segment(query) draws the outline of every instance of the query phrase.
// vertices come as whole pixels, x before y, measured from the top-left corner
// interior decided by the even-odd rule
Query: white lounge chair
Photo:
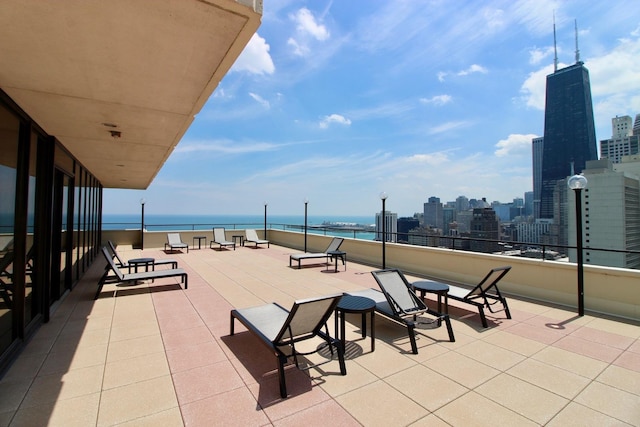
[[[226,240],[226,234],[224,228],[213,228],[213,233],[214,237],[210,244],[210,248],[213,249],[215,244],[219,245],[218,248],[224,248],[222,247],[232,246],[235,251],[236,246],[234,241],[230,241]]]
[[[270,247],[270,243],[268,240],[260,239],[259,238],[256,232],[256,230],[252,229],[246,229],[245,232],[245,242],[247,242],[254,243],[256,247],[261,244],[267,244],[268,247]]]
[[[167,236],[168,242],[164,246],[166,252],[167,246],[171,252],[177,249],[181,250],[186,248],[188,254],[189,250],[189,245],[181,241],[180,233],[168,233]]]

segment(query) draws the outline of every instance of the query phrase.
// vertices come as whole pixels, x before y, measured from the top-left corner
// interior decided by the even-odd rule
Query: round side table
[[[335,310],[335,334],[337,339],[341,339],[344,347],[345,343],[345,316],[347,313],[358,314],[362,315],[361,325],[362,337],[366,338],[366,314],[370,312],[371,346],[371,352],[375,350],[375,301],[369,298],[360,296],[356,296],[345,294],[342,297]],[[338,332],[338,325],[340,322],[340,335]]]

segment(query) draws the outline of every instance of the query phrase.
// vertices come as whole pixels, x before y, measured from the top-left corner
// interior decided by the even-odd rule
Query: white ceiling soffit
[[[262,2],[245,0],[67,0],[60,2],[37,0],[2,0],[0,6],[0,87],[48,133],[56,138],[108,188],[144,189],[148,187],[205,103],[261,24]]]

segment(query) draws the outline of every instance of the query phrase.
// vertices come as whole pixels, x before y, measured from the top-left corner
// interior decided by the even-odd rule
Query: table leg
[[[371,311],[370,319],[371,323],[370,327],[371,341],[371,351],[373,352],[375,349],[375,317],[374,319],[375,313],[375,309]]]
[[[361,316],[361,332],[362,338],[366,338],[366,332],[367,328],[366,321],[366,312],[363,312]]]

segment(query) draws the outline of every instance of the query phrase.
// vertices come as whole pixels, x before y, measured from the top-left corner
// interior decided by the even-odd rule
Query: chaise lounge
[[[398,323],[407,327],[413,354],[418,354],[415,333],[416,326],[438,324],[444,320],[447,329],[449,340],[455,343],[455,339],[449,315],[439,313],[427,307],[423,300],[417,297],[410,284],[399,269],[385,269],[371,272],[382,291],[371,289],[363,291],[349,292],[350,295],[364,296],[373,299],[376,303],[376,312]],[[424,313],[434,317],[433,319],[423,317]]]
[[[186,248],[188,254],[189,250],[189,245],[181,241],[180,233],[168,233],[167,236],[168,242],[164,244],[164,248],[166,252],[168,246],[170,251],[181,250]]]
[[[330,252],[337,251],[345,239],[342,238],[334,237],[325,251],[320,253],[298,253],[290,255],[289,266],[292,267],[292,261],[295,260],[298,262],[298,269],[302,268],[301,267],[301,261],[307,259],[312,259],[325,258],[327,263],[328,263],[331,256]],[[343,266],[345,262],[344,257],[342,257]]]
[[[234,241],[230,241],[226,240],[226,234],[224,228],[213,228],[213,232],[214,238],[210,243],[210,249],[214,249],[214,244],[219,245],[217,249],[221,249],[228,246],[232,246],[235,252],[236,246]]]
[[[502,296],[497,284],[509,271],[513,267],[509,266],[495,268],[491,269],[483,279],[475,286],[469,290],[469,289],[453,285],[449,285],[448,298],[472,305],[478,309],[482,324],[484,328],[488,327],[486,316],[484,310],[485,306],[491,313],[496,313],[500,311],[505,311],[506,317],[511,320],[511,315],[507,303],[506,298]],[[502,309],[496,311],[491,307],[499,301],[502,305]]]
[[[117,267],[122,268],[127,268],[130,274],[132,266],[126,262],[122,260],[117,252],[115,247],[112,241],[108,239],[108,249],[112,256]],[[178,268],[178,264],[177,260],[173,259],[165,258],[167,259],[155,259],[153,263],[155,265],[169,265],[173,269]]]
[[[185,270],[181,268],[173,269],[165,269],[135,273],[126,274],[121,272],[121,271],[116,265],[106,246],[102,246],[102,252],[108,264],[103,275],[98,283],[98,288],[94,299],[98,299],[104,284],[109,278],[109,270],[113,271],[115,275],[113,279],[112,283],[122,283],[145,280],[153,280],[163,278],[176,277],[180,277],[185,289],[188,287],[188,276]]]
[[[309,354],[298,352],[295,347],[296,343],[316,337],[323,339],[328,344],[332,354],[334,346],[337,350],[341,374],[346,376],[346,368],[344,358],[344,349],[341,341],[329,336],[328,331],[323,332],[322,328],[327,328],[326,323],[334,311],[342,295],[336,294],[327,296],[296,301],[290,311],[275,303],[243,309],[233,309],[230,313],[230,335],[234,335],[234,320],[237,319],[268,348],[274,353],[278,361],[278,373],[281,398],[287,398],[287,393],[284,372],[284,368],[288,358],[292,356],[298,368],[297,356]],[[324,346],[319,346],[314,352],[319,351]]]
[[[256,230],[252,229],[246,229],[245,232],[245,242],[254,243],[256,248],[257,246],[261,244],[267,244],[268,247],[270,247],[270,243],[268,240],[260,239],[257,235]]]

